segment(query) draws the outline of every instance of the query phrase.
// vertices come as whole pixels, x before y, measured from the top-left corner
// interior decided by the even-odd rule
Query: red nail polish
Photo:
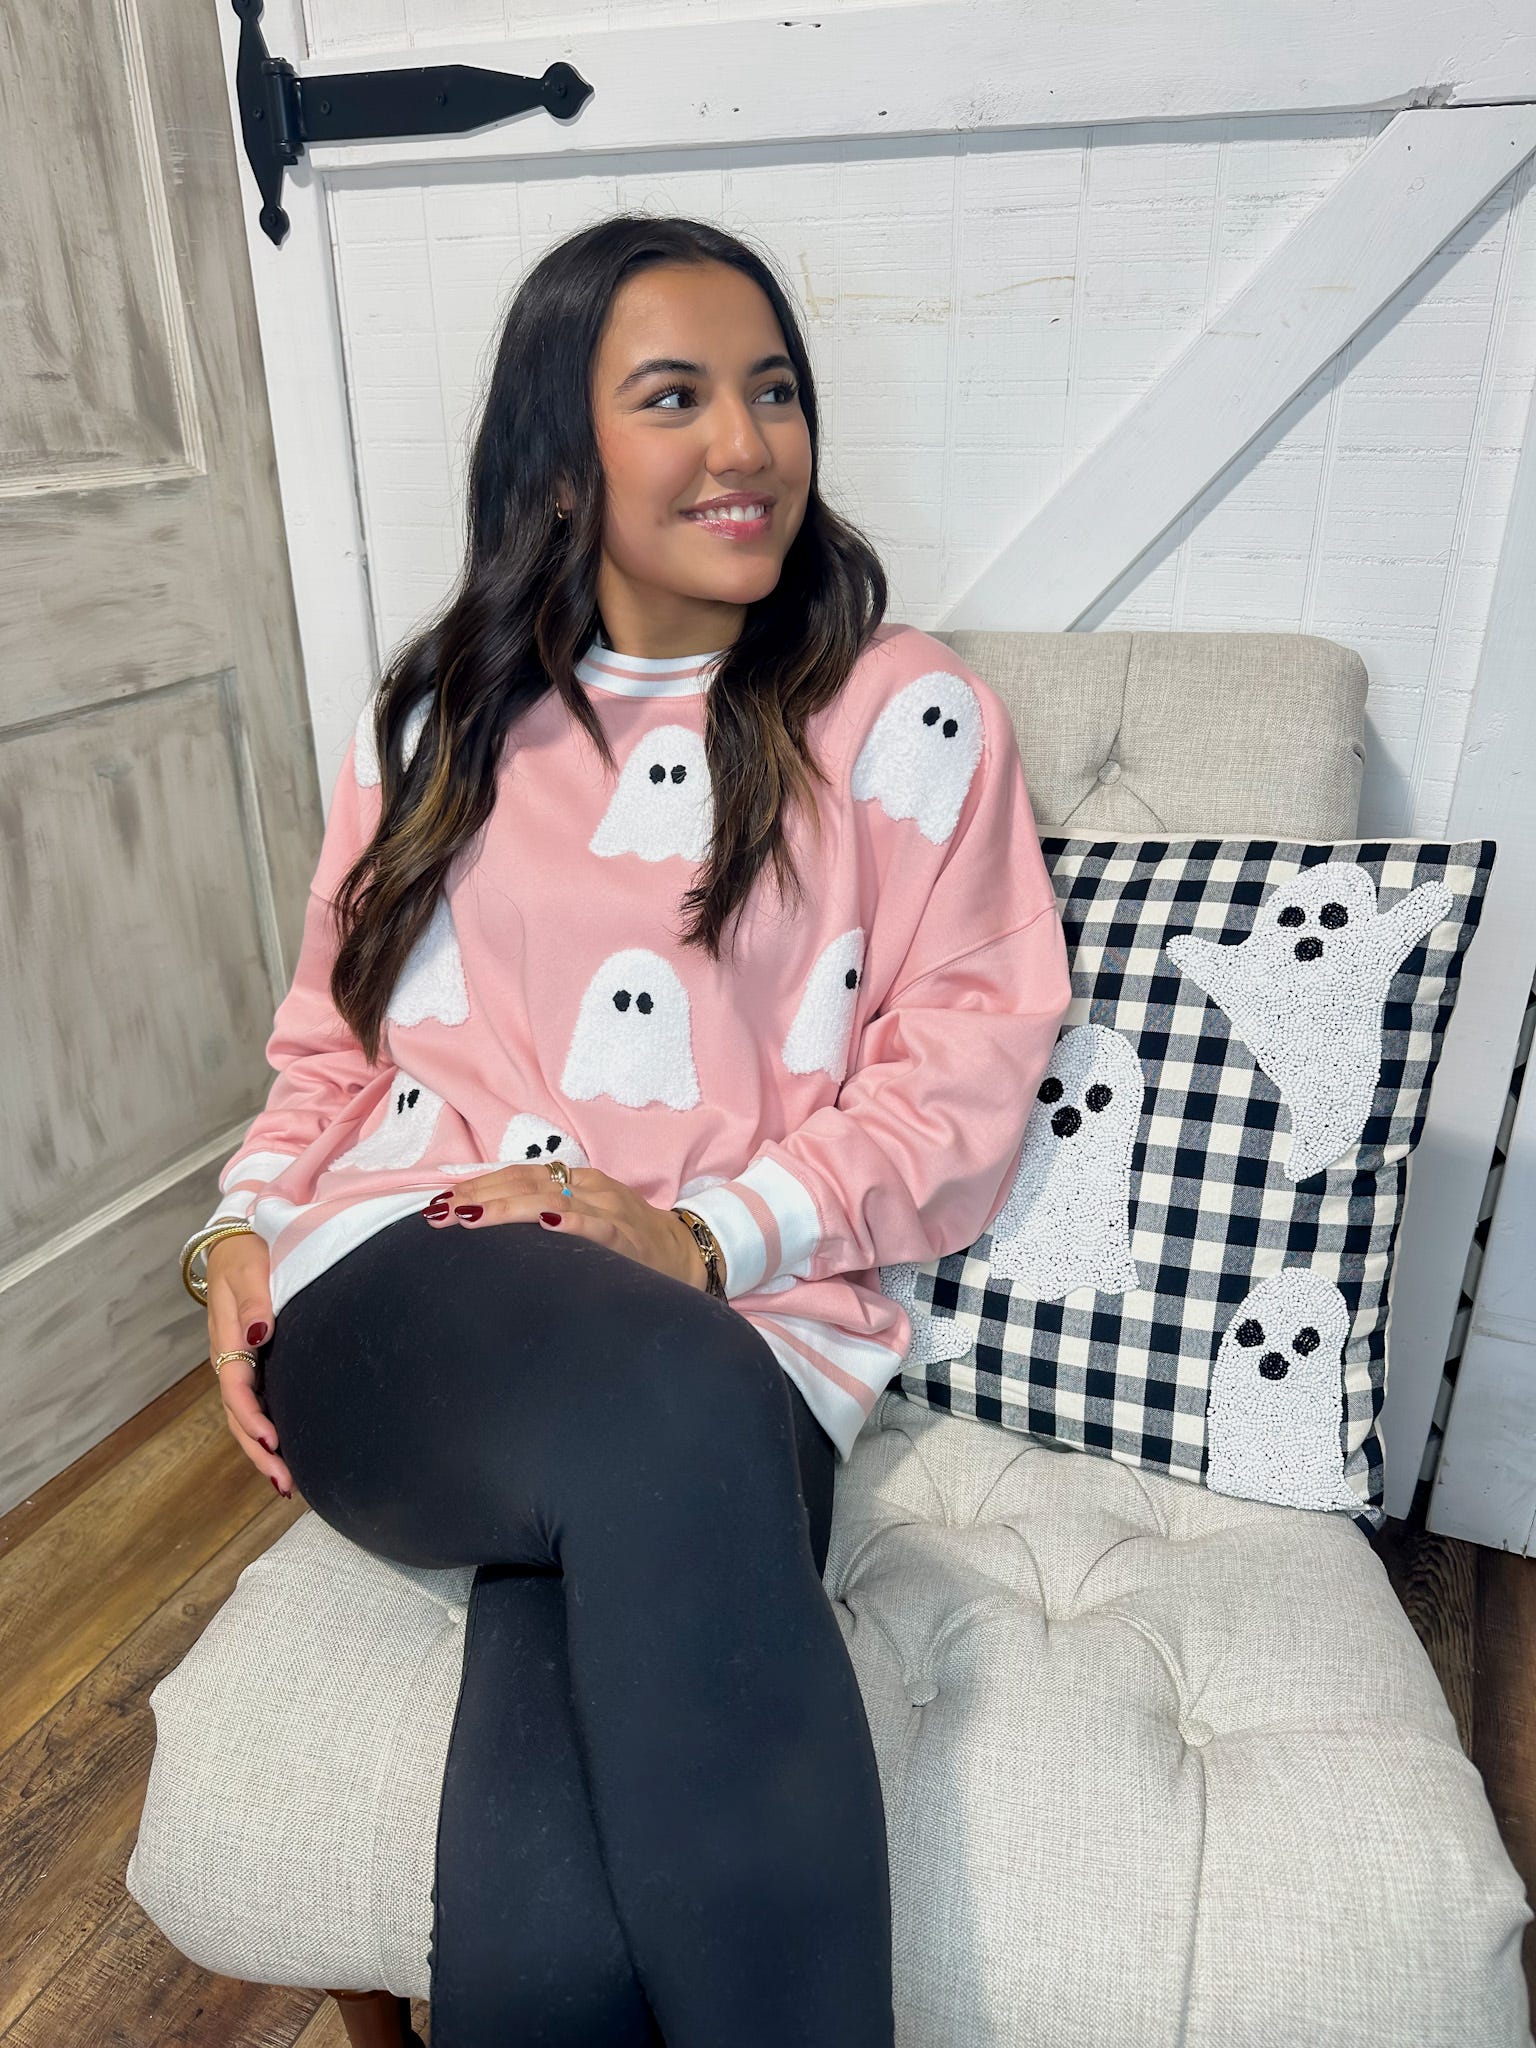
[[[281,1493],[281,1489],[274,1475],[269,1475],[275,1490]]]
[[[268,1327],[264,1320],[251,1324],[247,1332],[247,1342],[251,1345],[257,1345],[265,1341],[268,1331]]]
[[[483,1214],[483,1205],[475,1204],[458,1206],[453,1213],[466,1220],[475,1220]]]
[[[426,1217],[432,1220],[439,1220],[448,1214],[448,1197],[439,1195],[420,1212]]]
[[[562,1218],[558,1212],[540,1212],[540,1221],[550,1225],[557,1226],[561,1224]]]

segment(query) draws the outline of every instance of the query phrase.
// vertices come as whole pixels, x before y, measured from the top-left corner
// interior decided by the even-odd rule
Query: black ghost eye
[[[613,999],[614,1005],[620,1012],[627,1011],[632,998],[629,990],[621,989],[614,992]]]
[[[1056,1110],[1051,1119],[1051,1131],[1059,1138],[1064,1139],[1075,1135],[1082,1125],[1081,1114],[1074,1105],[1067,1104]]]
[[[1305,913],[1299,905],[1288,905],[1278,913],[1277,922],[1282,927],[1292,928],[1302,925],[1305,921]]]
[[[944,721],[942,728],[943,733],[946,738],[953,738],[958,731],[958,723],[954,718],[949,718]]]
[[[922,714],[923,722],[930,727],[941,720],[940,729],[944,737],[953,738],[958,730],[958,722],[952,717],[947,718],[943,717],[941,705],[931,705]]]
[[[1042,1103],[1051,1104],[1060,1100],[1064,1092],[1063,1082],[1057,1077],[1049,1076],[1039,1085],[1038,1098]]]
[[[1322,906],[1319,913],[1319,921],[1325,929],[1334,930],[1343,928],[1348,922],[1348,912],[1345,906],[1337,902],[1329,901]]]
[[[941,716],[941,707],[936,704],[928,706],[922,715],[923,722],[931,727]]]
[[[1091,1112],[1100,1113],[1109,1105],[1113,1098],[1113,1091],[1107,1084],[1095,1083],[1089,1087],[1084,1098],[1086,1106]]]
[[[653,1007],[653,999],[649,992],[643,991],[636,996],[636,1007],[644,1014],[650,1014]]]
[[[1304,1326],[1296,1332],[1292,1342],[1292,1349],[1303,1357],[1311,1355],[1318,1347],[1321,1341],[1319,1332],[1313,1326]]]
[[[1259,1374],[1268,1380],[1282,1380],[1289,1372],[1289,1363],[1278,1353],[1270,1350],[1259,1361]]]
[[[525,1160],[533,1161],[540,1158],[542,1149],[536,1140],[525,1147]]]
[[[858,985],[858,970],[851,968],[845,973],[845,988],[852,990],[856,989]]]
[[[420,1093],[419,1087],[413,1087],[409,1092],[406,1099],[408,1107],[414,1107],[419,1099]]]
[[[649,778],[653,784],[665,781],[666,777],[666,771],[663,765],[659,763],[653,763],[649,770]]]
[[[543,1147],[550,1152],[557,1152],[562,1142],[562,1136],[557,1133],[551,1133],[546,1136]]]
[[[1259,1322],[1252,1318],[1246,1318],[1237,1327],[1235,1334],[1237,1343],[1246,1348],[1254,1347],[1264,1342],[1264,1332]]]
[[[687,770],[685,764],[675,764],[671,772],[671,778],[674,783],[681,784],[686,778]]]
[[[1302,962],[1311,962],[1319,959],[1324,951],[1322,941],[1312,935],[1298,941],[1293,950],[1297,959]]]

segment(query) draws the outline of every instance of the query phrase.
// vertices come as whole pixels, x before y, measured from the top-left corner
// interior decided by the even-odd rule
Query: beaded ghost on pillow
[[[1108,842],[1047,838],[1041,842],[1057,888],[1072,965],[1074,1000],[1027,1126],[1019,1167],[992,1225],[971,1247],[927,1263],[882,1269],[882,1288],[907,1308],[913,1333],[899,1385],[906,1398],[1272,1504],[1350,1513],[1366,1531],[1384,1521],[1381,1437],[1389,1276],[1408,1168],[1495,851],[1490,843],[1203,841]]]

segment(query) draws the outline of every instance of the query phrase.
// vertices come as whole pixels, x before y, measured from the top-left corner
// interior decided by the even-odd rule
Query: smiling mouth
[[[688,510],[681,515],[684,519],[717,536],[732,540],[749,540],[765,536],[771,530],[773,506],[762,502],[754,506],[726,507],[700,511]]]

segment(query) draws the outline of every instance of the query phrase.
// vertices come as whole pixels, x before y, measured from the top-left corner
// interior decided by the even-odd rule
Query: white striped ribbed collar
[[[605,647],[595,635],[575,670],[581,683],[604,691],[636,697],[664,696],[669,697],[696,696],[706,692],[710,678],[707,672],[729,649],[676,657],[653,658],[633,656]]]

